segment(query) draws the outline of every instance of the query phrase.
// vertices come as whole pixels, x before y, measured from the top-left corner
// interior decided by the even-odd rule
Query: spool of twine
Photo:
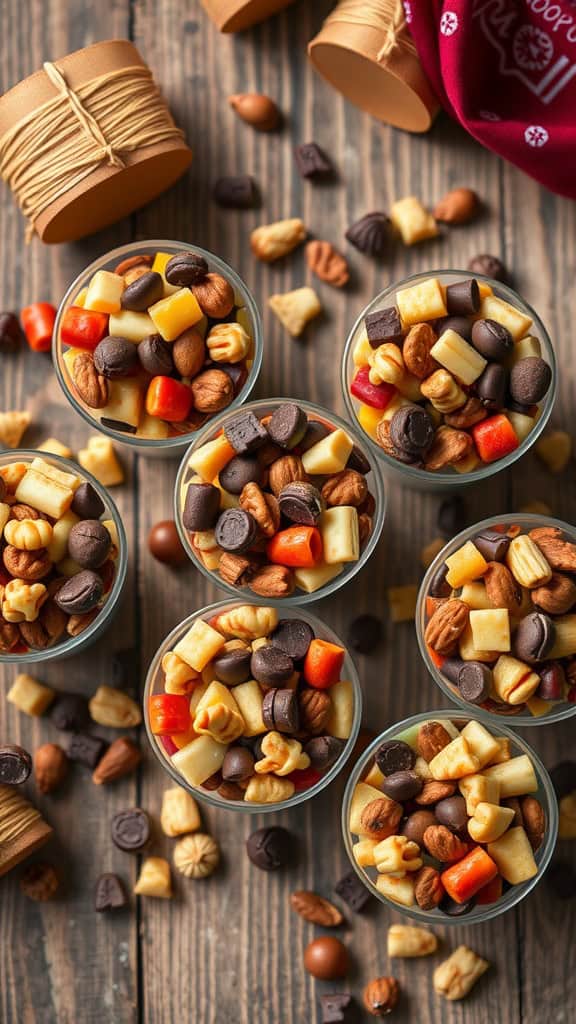
[[[203,6],[220,31],[232,33],[244,30],[262,21],[290,5],[295,0],[202,0]]]
[[[21,796],[19,792],[12,786],[0,785],[0,877],[46,842],[52,834],[52,829],[44,820],[37,809]]]
[[[42,70],[14,88],[0,100],[0,174],[9,185],[28,223],[27,238],[37,233],[47,241],[72,240],[113,221],[159,193],[181,174],[192,158],[181,131],[175,123],[153,79],[152,73],[132,45],[121,40],[96,45],[55,63],[46,61]],[[107,196],[91,193],[95,185],[113,180]],[[24,85],[28,85],[28,109],[23,111],[20,102]],[[106,207],[102,200],[109,199],[112,192],[112,204]],[[40,102],[30,102],[30,91]],[[52,214],[56,214],[57,224],[51,226]],[[70,203],[75,213],[65,212]]]
[[[341,0],[324,23],[320,32],[309,44],[308,52],[313,65],[337,90],[358,107],[386,122],[409,131],[422,132],[429,128],[438,109],[438,104],[422,69],[408,27],[402,0]]]

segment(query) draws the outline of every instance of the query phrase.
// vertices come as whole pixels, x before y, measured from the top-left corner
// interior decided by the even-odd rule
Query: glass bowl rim
[[[419,650],[426,669],[445,696],[461,709],[467,711],[474,707],[474,713],[484,724],[494,727],[496,723],[508,722],[518,727],[537,727],[566,720],[576,715],[576,703],[568,706],[564,700],[561,708],[540,716],[526,714],[510,715],[503,715],[472,705],[453,693],[429,655],[424,639],[425,602],[430,581],[434,573],[445,559],[447,551],[451,553],[482,530],[499,525],[509,525],[526,523],[530,528],[545,526],[557,527],[572,536],[576,544],[576,527],[556,518],[538,513],[505,513],[501,515],[489,517],[461,531],[446,543],[426,571],[418,592],[415,619],[415,624]]]
[[[150,239],[126,244],[112,249],[95,259],[78,274],[68,288],[58,307],[52,337],[51,352],[52,360],[60,388],[76,413],[80,415],[91,428],[119,443],[128,445],[136,450],[165,451],[175,450],[175,454],[188,445],[203,427],[189,433],[163,439],[139,437],[104,426],[91,415],[78,401],[67,386],[61,364],[59,335],[62,318],[67,308],[73,304],[72,299],[84,281],[108,262],[129,254],[138,255],[139,251],[151,249],[173,248],[177,251],[190,251],[204,257],[212,268],[228,279],[236,291],[240,291],[243,295],[254,325],[254,354],[253,363],[242,389],[227,408],[231,410],[240,408],[250,396],[259,377],[263,356],[263,326],[259,309],[252,292],[241,277],[228,263],[212,252],[192,243],[166,239]]]
[[[443,487],[463,487],[469,484],[483,481],[510,467],[530,450],[548,424],[556,400],[558,385],[558,369],[555,353],[548,331],[536,310],[516,291],[508,285],[483,275],[464,270],[442,268],[425,272],[419,272],[403,278],[384,289],[360,312],[348,334],[343,352],[341,364],[341,386],[348,416],[358,423],[353,399],[349,390],[349,379],[351,375],[348,369],[355,337],[367,313],[392,294],[407,286],[430,276],[463,277],[471,277],[492,287],[495,295],[516,304],[530,316],[542,342],[546,357],[552,373],[550,388],[542,401],[540,416],[528,434],[515,450],[503,458],[467,473],[428,472],[408,465],[392,458],[360,427],[369,445],[384,465],[415,484],[426,483],[439,489]]]
[[[408,716],[384,730],[360,756],[350,772],[343,798],[341,818],[343,837],[347,855],[356,873],[371,894],[390,909],[420,922],[428,920],[430,927],[445,925],[451,927],[480,924],[497,917],[518,905],[538,884],[548,867],[556,845],[559,814],[557,800],[550,776],[540,757],[525,739],[506,726],[501,726],[501,733],[520,749],[522,754],[528,754],[532,761],[546,802],[547,834],[542,846],[537,875],[518,886],[513,886],[496,903],[487,905],[476,914],[472,911],[459,917],[444,915],[441,920],[431,917],[430,912],[417,907],[404,907],[380,893],[370,878],[357,863],[353,855],[351,833],[348,826],[349,808],[353,791],[362,774],[379,745],[385,740],[394,738],[416,724],[430,720],[435,721],[459,719],[476,720],[475,714],[460,714],[456,708],[440,708]]]
[[[75,637],[71,637],[63,643],[58,643],[40,650],[30,650],[23,654],[10,656],[10,652],[0,652],[0,665],[5,664],[37,663],[71,656],[83,648],[97,632],[102,631],[117,606],[126,579],[128,560],[128,546],[127,537],[119,511],[107,488],[103,485],[88,471],[71,460],[59,455],[43,450],[19,448],[0,452],[0,466],[8,459],[15,461],[45,457],[47,461],[54,460],[65,470],[80,476],[94,488],[109,511],[118,533],[119,543],[119,551],[114,582],[100,613],[87,628]]]
[[[354,694],[354,714],[351,732],[337,761],[314,785],[305,790],[295,792],[289,799],[272,803],[247,803],[243,801],[227,801],[221,797],[214,796],[211,791],[190,785],[172,766],[168,754],[164,760],[157,748],[159,744],[158,738],[152,734],[149,723],[148,701],[163,656],[175,641],[197,618],[215,614],[220,611],[247,604],[257,607],[267,607],[266,603],[252,600],[219,600],[193,612],[172,628],[155,651],[148,667],[142,695],[143,715],[147,738],[156,758],[175,783],[199,800],[217,808],[248,814],[270,813],[288,810],[316,796],[333,782],[350,758],[360,730],[363,702],[363,694],[357,669],[348,647],[331,627],[307,609],[303,614],[315,631],[320,630],[332,641],[345,648],[346,677],[352,682]],[[289,617],[299,618],[299,608],[294,606],[289,609]]]

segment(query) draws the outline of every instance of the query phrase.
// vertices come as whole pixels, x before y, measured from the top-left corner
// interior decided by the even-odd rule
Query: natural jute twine
[[[377,55],[377,61],[385,63],[394,48],[401,48],[416,56],[416,48],[408,32],[404,8],[402,0],[342,0],[324,22],[326,26],[337,23],[372,28],[383,34],[383,41]]]
[[[43,820],[39,811],[24,799],[11,786],[0,786],[0,848],[5,844],[12,843],[18,839],[34,825]]]
[[[0,139],[0,173],[12,190],[28,222],[27,241],[33,236],[37,219],[47,207],[105,163],[119,169],[125,167],[124,156],[141,148],[183,138],[183,133],[175,124],[159,92],[149,68],[140,65],[128,66],[99,76],[72,90],[55,64],[46,61],[43,68],[56,90],[55,96],[22,119]]]

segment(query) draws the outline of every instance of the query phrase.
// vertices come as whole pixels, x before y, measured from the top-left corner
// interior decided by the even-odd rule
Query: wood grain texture
[[[343,413],[338,366],[346,334],[365,302],[390,281],[423,269],[464,266],[477,251],[495,252],[514,268],[516,283],[548,324],[564,370],[554,424],[569,424],[575,396],[571,330],[574,309],[571,290],[576,264],[575,205],[552,196],[477,146],[443,117],[425,137],[412,137],[379,125],[340,99],[306,64],[305,47],[331,6],[331,0],[304,1],[241,37],[221,37],[194,1],[117,0],[88,7],[79,0],[4,0],[9,30],[2,34],[1,84],[6,87],[32,71],[45,59],[115,34],[132,37],[156,73],[164,93],[196,153],[189,175],[151,206],[94,238],[57,249],[23,243],[23,223],[5,189],[2,193],[1,236],[5,254],[1,308],[17,308],[40,297],[56,301],[87,260],[131,238],[183,238],[211,248],[238,268],[264,311],[265,360],[256,394],[306,397]],[[162,1024],[183,1019],[198,1024],[319,1024],[318,994],[339,986],[314,982],[302,969],[302,950],[316,931],[290,911],[288,897],[294,888],[314,888],[327,896],[347,865],[338,829],[343,777],[312,805],[263,817],[205,810],[204,821],[223,846],[223,867],[208,884],[177,878],[174,902],[144,900],[113,920],[93,914],[91,888],[101,870],[117,870],[131,885],[137,864],[111,847],[107,827],[113,811],[139,802],[156,817],[167,780],[148,749],[138,778],[98,792],[79,770],[61,795],[39,802],[60,837],[50,855],[63,862],[67,885],[62,900],[44,907],[28,904],[17,889],[18,871],[0,882],[0,1019],[3,1024]],[[378,906],[349,920],[344,930],[355,964],[349,983],[357,996],[371,976],[394,972],[405,992],[394,1019],[405,1024],[532,1024],[544,1015],[555,1024],[568,1023],[576,995],[569,955],[576,936],[574,916],[542,886],[516,911],[487,926],[445,930],[444,951],[465,941],[495,964],[463,1006],[441,1003],[431,991],[432,962],[386,962],[385,927],[399,917]],[[60,688],[90,692],[109,677],[113,649],[131,648],[140,680],[160,640],[180,619],[220,596],[192,567],[176,573],[150,558],[145,539],[154,521],[171,516],[176,461],[124,458],[128,483],[115,491],[131,540],[130,574],[121,613],[103,642],[84,655],[37,672]],[[420,664],[411,625],[391,626],[386,617],[386,587],[420,579],[419,549],[436,534],[437,497],[389,488],[386,530],[371,563],[340,595],[320,603],[317,612],[342,634],[354,611],[378,610],[385,622],[385,638],[378,656],[358,659],[366,703],[364,720],[379,727],[444,701]],[[347,248],[354,279],[343,294],[311,279],[301,250],[274,267],[258,265],[249,255],[248,236],[255,224],[300,214],[312,233],[343,248],[347,224],[371,209],[388,209],[394,199],[412,192],[431,204],[452,185],[473,186],[486,201],[485,213],[473,226],[443,231],[443,238],[409,250],[394,245],[379,264]],[[4,361],[0,385],[0,408],[28,405],[37,421],[30,442],[54,433],[78,447],[88,432],[64,402],[44,358],[27,353]],[[470,521],[539,498],[569,520],[576,507],[574,473],[553,479],[529,455],[516,470],[467,494]],[[299,860],[285,872],[270,876],[255,869],[245,857],[244,840],[263,820],[282,823],[298,836]],[[326,311],[301,342],[289,340],[266,306],[268,295],[307,283],[317,287]],[[236,119],[225,101],[230,93],[262,90],[276,97],[287,118],[280,134],[259,136]],[[210,202],[211,185],[220,174],[251,173],[261,185],[262,206],[258,212],[226,213]],[[303,184],[294,169],[293,145],[312,139],[318,141],[338,164],[339,181],[322,187]],[[0,703],[0,738],[30,746],[57,736],[48,723],[27,721]],[[571,726],[524,730],[549,766],[571,753]],[[172,841],[163,838],[154,847],[171,857]],[[4,672],[5,687],[15,670]]]

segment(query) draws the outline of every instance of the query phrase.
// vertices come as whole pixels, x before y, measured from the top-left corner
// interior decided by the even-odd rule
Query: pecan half
[[[28,582],[33,582],[42,579],[49,574],[52,568],[52,563],[45,548],[29,551],[19,549],[11,545],[7,545],[2,555],[4,564],[9,573],[14,577],[22,579]]]
[[[420,323],[411,327],[404,341],[402,349],[405,366],[411,374],[421,380],[431,375],[438,366],[437,362],[431,357],[430,352],[438,337],[428,323]]]
[[[102,408],[108,403],[108,384],[107,379],[97,372],[92,355],[82,352],[76,356],[73,366],[73,379],[75,388],[80,398],[91,408]]]
[[[572,579],[559,573],[554,573],[547,584],[534,588],[530,594],[533,604],[548,614],[561,615],[568,613],[576,602],[576,585]]]
[[[444,426],[440,426],[436,431],[433,442],[425,457],[425,468],[430,471],[435,471],[459,461],[469,455],[473,447],[473,441],[471,435],[463,431]]]
[[[276,497],[263,492],[257,483],[249,482],[242,490],[239,501],[242,508],[251,514],[264,536],[271,537],[278,531],[280,524],[280,511]]]
[[[430,806],[441,800],[454,795],[456,788],[453,783],[433,780],[426,780],[420,793],[415,798],[415,802],[420,806]]]
[[[322,733],[331,709],[332,703],[330,695],[323,691],[311,688],[301,690],[298,697],[300,717],[300,728],[305,732],[318,735]]]
[[[126,285],[132,283],[140,277],[149,272],[153,262],[153,256],[144,254],[129,257],[119,263],[115,268],[114,273],[124,278]]]
[[[488,414],[486,409],[478,398],[474,397],[469,397],[463,406],[453,412],[445,414],[444,421],[446,425],[459,429],[466,429],[481,421],[486,418]]]
[[[455,598],[447,601],[436,608],[427,625],[425,632],[425,643],[439,654],[448,655],[454,650],[458,641],[469,621],[469,607],[461,600]]]
[[[444,895],[445,890],[442,884],[440,874],[438,870],[430,866],[424,866],[416,873],[414,881],[414,896],[419,907],[424,910],[431,910],[437,907],[440,903]]]
[[[290,899],[291,906],[303,919],[324,927],[335,927],[341,924],[343,920],[343,916],[339,909],[329,901],[321,897],[313,891],[300,890],[291,894]]]
[[[14,648],[20,639],[18,625],[7,621],[0,614],[0,651],[8,652]]]
[[[363,832],[370,838],[381,840],[395,834],[403,813],[403,806],[388,798],[383,796],[372,801],[364,808],[361,814],[361,825]]]
[[[522,591],[509,569],[504,564],[497,562],[490,562],[483,578],[488,598],[494,608],[505,608],[513,613],[519,610],[522,600]]]
[[[261,597],[282,597],[291,595],[295,588],[294,576],[291,570],[281,565],[265,565],[256,571],[248,583],[249,589]]]
[[[37,510],[26,504],[17,502],[12,505],[10,509],[10,514],[9,518],[20,521],[27,519],[35,520],[46,517],[38,512]]]
[[[358,516],[359,542],[361,548],[369,538],[372,532],[373,524],[372,516],[365,513],[363,513]]]
[[[445,747],[451,742],[451,738],[448,732],[440,722],[431,721],[423,724],[419,729],[417,737],[417,748],[420,755],[428,762],[429,762]]]
[[[365,1009],[373,1016],[378,1017],[382,1017],[390,1013],[394,1009],[398,1002],[400,995],[400,987],[398,981],[393,977],[379,977],[368,983],[364,989],[363,994],[363,1001]]]
[[[576,572],[576,545],[563,539],[562,530],[552,527],[539,527],[530,531],[529,535],[544,555],[550,566],[554,570]]]
[[[275,460],[269,467],[269,486],[277,498],[285,486],[296,481],[307,481],[308,477],[305,471],[301,458],[296,455],[285,455]]]
[[[335,506],[348,505],[357,507],[363,504],[368,492],[367,483],[365,477],[355,469],[345,469],[327,479],[321,489],[322,496],[328,506]]]
[[[538,800],[532,796],[524,796],[520,801],[520,805],[523,824],[532,848],[537,851],[543,840],[546,828],[546,818],[544,810]]]
[[[432,857],[444,863],[450,863],[459,860],[467,854],[468,848],[467,844],[461,841],[450,829],[443,825],[431,825],[424,831],[423,841],[426,848]]]

